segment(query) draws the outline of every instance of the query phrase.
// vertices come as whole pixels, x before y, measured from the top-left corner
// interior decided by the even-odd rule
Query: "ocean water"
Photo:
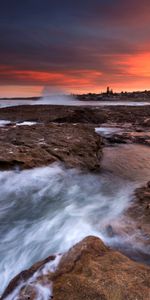
[[[96,107],[103,106],[125,106],[123,105],[130,106],[141,106],[150,105],[150,102],[142,101],[114,101],[81,101],[71,98],[71,96],[61,96],[63,95],[59,96],[44,97],[39,100],[24,100],[20,99],[16,100],[0,100],[0,108],[5,107],[15,106],[26,105],[64,105],[83,106],[98,106]]]
[[[108,245],[115,248],[119,245],[125,247],[129,244],[138,250],[148,253],[150,249],[141,243],[136,243],[139,233],[135,229],[133,220],[132,229],[129,233],[123,234],[110,235],[110,227],[114,229],[122,227],[129,221],[124,214],[126,210],[132,203],[134,190],[148,181],[150,176],[150,148],[138,145],[121,145],[116,147],[105,147],[100,174],[86,173],[76,169],[66,169],[60,164],[55,164],[45,167],[28,170],[20,171],[13,170],[0,172],[0,259],[0,292],[2,293],[11,279],[21,271],[28,268],[34,263],[52,254],[66,252],[69,248],[88,235],[98,236]],[[50,295],[47,290],[45,290],[45,295]],[[48,299],[49,296],[44,297],[38,299]],[[11,295],[10,299],[16,299]]]

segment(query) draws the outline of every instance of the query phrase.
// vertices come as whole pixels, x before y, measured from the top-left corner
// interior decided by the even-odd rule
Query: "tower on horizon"
[[[106,94],[109,95],[109,94],[113,94],[113,90],[109,88],[111,87],[107,86]]]

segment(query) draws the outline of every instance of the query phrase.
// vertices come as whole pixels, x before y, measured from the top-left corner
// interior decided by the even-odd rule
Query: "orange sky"
[[[128,0],[124,1],[116,0],[81,0],[71,1],[66,0],[44,1],[44,6],[41,1],[36,2],[32,0],[24,2],[17,0],[13,4],[7,5],[7,1],[2,1],[0,12],[0,97],[12,97],[41,95],[43,88],[47,86],[69,93],[100,92],[105,90],[108,85],[116,91],[150,90],[150,0]]]
[[[94,70],[74,70],[63,72],[48,72],[44,71],[18,70],[9,70],[9,76],[16,79],[14,80],[20,83],[17,85],[1,85],[0,90],[0,96],[3,97],[30,96],[41,95],[44,86],[63,88],[64,91],[68,93],[97,92],[97,93],[106,90],[106,86],[109,85],[116,91],[129,90],[127,91],[138,90],[144,90],[150,88],[150,55],[149,51],[144,53],[133,55],[129,55],[114,57],[114,63],[118,63],[122,70],[120,75],[119,73],[114,74],[114,78],[100,71]],[[8,68],[1,67],[1,71],[3,68],[3,78],[8,75]],[[30,85],[23,84],[30,81]]]

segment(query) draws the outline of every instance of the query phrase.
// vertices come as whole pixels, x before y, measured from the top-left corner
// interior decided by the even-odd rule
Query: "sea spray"
[[[20,281],[14,290],[9,294],[5,298],[5,300],[16,300],[20,298],[20,293],[23,291],[24,296],[28,299],[30,299],[30,296],[28,295],[29,291],[34,291],[36,300],[50,300],[53,294],[53,283],[48,281],[45,277],[50,273],[51,273],[55,272],[58,266],[61,259],[62,255],[58,254],[50,262],[46,263],[33,274],[29,279]],[[42,276],[44,280],[41,280]],[[38,281],[38,280],[40,277],[40,281]]]
[[[59,165],[54,164],[48,167],[29,170],[19,172],[14,171],[0,172],[0,184],[1,188],[0,209],[0,233],[1,237],[0,258],[1,256],[0,269],[1,275],[3,279],[1,283],[1,289],[3,290],[11,279],[22,270],[28,268],[35,262],[48,256],[52,253],[67,251],[70,247],[88,235],[96,235],[104,240],[103,228],[120,215],[128,205],[132,193],[134,188],[133,184],[119,179],[106,174],[100,175],[83,174],[76,170],[71,170],[65,169]]]
[[[149,179],[149,169],[150,160],[148,154],[148,148],[141,146],[134,146],[129,150],[127,146],[119,147],[106,148],[102,164],[102,168],[100,174],[84,173],[78,170],[65,168],[61,165],[55,164],[46,167],[20,171],[6,171],[0,172],[0,234],[1,238],[0,243],[0,268],[1,278],[0,283],[1,293],[13,277],[36,262],[54,253],[63,253],[80,240],[89,235],[94,235],[100,237],[105,243],[114,247],[121,245],[125,248],[127,244],[133,245],[139,247],[136,237],[140,233],[135,231],[134,222],[133,225],[133,230],[126,234],[117,231],[126,224],[127,218],[122,217],[133,199],[132,195],[136,187],[142,184]],[[140,249],[146,251],[145,245],[140,244]]]

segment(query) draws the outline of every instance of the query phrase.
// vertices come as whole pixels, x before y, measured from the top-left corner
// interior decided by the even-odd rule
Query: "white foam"
[[[47,263],[40,269],[35,272],[29,279],[25,281],[21,281],[17,287],[4,299],[7,300],[15,300],[19,299],[19,295],[21,291],[21,289],[27,286],[29,286],[34,289],[34,290],[36,293],[36,300],[49,300],[50,298],[53,294],[53,286],[52,282],[48,282],[46,278],[42,281],[38,282],[38,278],[42,276],[46,275],[49,273],[55,272],[58,267],[59,263],[61,259],[62,255],[56,255],[55,259]]]
[[[95,132],[102,135],[103,136],[110,136],[114,134],[119,133],[123,130],[122,129],[117,127],[97,127],[96,129],[95,127]]]
[[[11,124],[11,121],[5,120],[0,120],[0,127],[3,127],[7,125]]]
[[[102,106],[145,106],[150,105],[150,102],[142,101],[117,101],[113,100],[113,101],[88,101],[80,101],[75,99],[70,96],[59,95],[55,95],[53,96],[45,96],[38,100],[18,100],[0,100],[0,107],[20,106],[25,105],[61,105],[80,106],[89,106],[98,108]]]
[[[20,172],[10,171],[0,172],[0,185],[1,189],[0,208],[0,219],[1,225],[0,229],[1,239],[0,255],[1,259],[0,264],[0,270],[2,278],[0,287],[3,290],[11,279],[22,270],[28,268],[35,262],[57,252],[61,253],[66,251],[73,245],[88,235],[94,235],[98,236],[104,240],[106,238],[101,230],[106,219],[108,224],[119,215],[127,207],[130,200],[130,196],[133,190],[133,185],[126,181],[119,180],[119,178],[110,176],[83,174],[75,170],[67,170],[58,165],[54,164],[49,167],[27,170]],[[116,190],[113,195],[112,190],[115,187]]]
[[[37,122],[25,121],[24,122],[16,123],[16,126],[32,126],[36,124],[37,124]]]
[[[12,122],[8,120],[0,120],[0,127],[4,127],[11,124],[17,126],[32,126],[37,124],[37,122],[30,121],[18,122],[20,123],[16,122]]]

